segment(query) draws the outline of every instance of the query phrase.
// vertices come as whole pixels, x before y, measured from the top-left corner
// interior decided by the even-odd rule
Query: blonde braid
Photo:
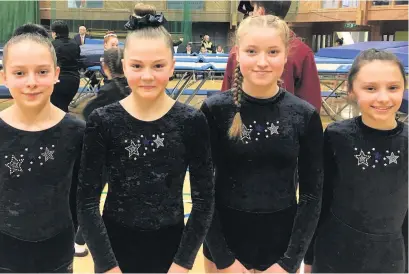
[[[233,139],[241,137],[242,131],[242,120],[240,112],[241,110],[241,99],[243,91],[242,88],[243,76],[241,73],[239,64],[238,63],[235,69],[233,88],[233,99],[236,106],[236,113],[233,119],[232,124],[229,130],[229,136]]]

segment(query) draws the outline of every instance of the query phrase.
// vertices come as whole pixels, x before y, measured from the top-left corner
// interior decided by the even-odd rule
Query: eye
[[[399,89],[399,86],[391,86],[389,89],[393,91],[395,91]]]
[[[39,74],[41,75],[45,75],[49,73],[48,72],[47,70],[40,70]]]
[[[17,71],[17,72],[12,73],[17,76],[23,76],[24,74],[25,73],[21,71]]]
[[[156,63],[155,68],[159,69],[164,67],[164,65],[162,64],[157,64]]]
[[[270,54],[277,54],[280,52],[276,50],[272,50],[271,49]]]
[[[375,88],[373,87],[367,87],[365,88],[369,91],[375,91]]]
[[[134,64],[130,66],[136,69],[138,69],[142,67],[138,64]]]

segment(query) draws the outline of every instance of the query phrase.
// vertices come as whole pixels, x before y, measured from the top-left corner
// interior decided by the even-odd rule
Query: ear
[[[259,7],[259,15],[266,15],[266,11],[264,7]]]
[[[8,87],[7,82],[6,73],[4,72],[4,68],[0,70],[0,79],[3,81],[4,85],[4,86]]]
[[[354,94],[353,90],[348,90],[348,92],[347,99],[348,103],[352,104],[357,102],[357,98],[355,92]]]
[[[125,77],[127,73],[124,59],[121,59],[122,66],[124,73]]]
[[[174,57],[171,63],[170,73],[169,78],[173,76],[176,62],[176,61]]]
[[[59,82],[60,69],[61,68],[57,66],[55,70],[55,83]]]
[[[236,61],[239,62],[240,56],[239,48],[236,44],[234,47],[234,50],[236,54]]]

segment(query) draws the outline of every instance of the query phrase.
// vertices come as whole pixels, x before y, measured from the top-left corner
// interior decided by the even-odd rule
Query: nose
[[[29,73],[27,76],[26,86],[30,88],[34,88],[36,85],[36,75],[33,73]]]
[[[149,81],[154,79],[154,78],[150,70],[149,69],[145,69],[147,70],[144,70],[141,76],[141,80]]]
[[[261,67],[265,67],[268,66],[267,57],[265,53],[261,53],[259,56],[259,57],[257,61],[257,65]]]
[[[389,101],[389,93],[387,89],[383,88],[380,90],[379,91],[377,95],[377,101],[381,103],[385,103]]]

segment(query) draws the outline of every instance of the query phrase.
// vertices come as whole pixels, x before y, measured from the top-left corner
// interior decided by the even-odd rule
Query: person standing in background
[[[79,32],[75,37],[74,35],[74,40],[76,41],[78,45],[84,45],[86,42],[86,38],[92,38],[87,34],[87,30],[85,26],[80,26],[79,28]]]
[[[51,26],[53,40],[52,44],[55,49],[58,65],[60,68],[59,82],[55,84],[53,93],[51,95],[51,102],[56,106],[65,112],[68,112],[68,107],[78,90],[80,83],[80,78],[79,71],[80,67],[79,63],[80,57],[80,47],[74,40],[69,38],[69,29],[67,24],[63,21],[57,20]]]
[[[288,59],[283,73],[281,77],[282,82],[280,86],[289,92],[306,101],[313,105],[317,110],[319,112],[321,108],[321,91],[319,79],[313,51],[304,43],[298,38],[294,32],[291,32],[291,37],[290,41]],[[274,15],[284,19],[287,14],[292,2],[290,1],[258,1],[252,0],[251,3],[253,7],[253,15]],[[237,64],[235,47],[231,50],[226,68],[221,91],[227,91],[233,87],[234,73]]]

